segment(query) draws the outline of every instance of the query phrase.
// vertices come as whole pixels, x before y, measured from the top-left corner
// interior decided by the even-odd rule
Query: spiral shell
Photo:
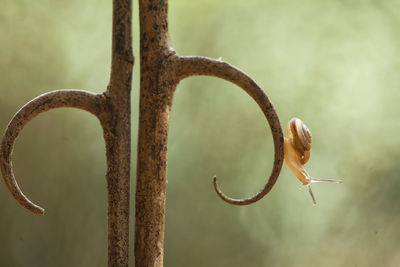
[[[308,128],[300,119],[296,118],[292,118],[288,123],[286,127],[285,132],[287,138],[298,157],[299,162],[303,165],[309,160],[311,154],[312,134]]]
[[[304,168],[304,164],[309,160],[311,154],[311,150],[312,136],[310,131],[306,125],[298,118],[292,118],[288,123],[285,130],[284,147],[284,161],[289,170],[293,173],[302,184],[302,185],[307,187],[311,197],[314,205],[316,205],[316,201],[310,186],[311,183],[319,182],[342,183],[342,180],[322,179],[312,178]]]

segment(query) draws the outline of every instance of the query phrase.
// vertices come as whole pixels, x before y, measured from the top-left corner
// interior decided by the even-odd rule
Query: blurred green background
[[[400,2],[396,0],[316,0],[300,1],[278,0],[204,0],[198,1],[170,0],[170,29],[172,42],[179,55],[200,55],[223,59],[245,71],[259,83],[275,106],[283,127],[292,116],[300,117],[313,132],[313,153],[306,168],[313,177],[343,178],[344,184],[317,184],[312,186],[319,205],[314,208],[307,192],[298,190],[300,183],[284,166],[278,182],[269,195],[254,205],[242,207],[230,206],[219,199],[214,192],[211,181],[213,174],[218,175],[220,186],[226,194],[237,198],[250,196],[259,190],[265,182],[272,167],[273,147],[269,126],[256,104],[242,90],[227,82],[209,77],[197,77],[184,80],[176,90],[169,139],[168,186],[165,243],[165,266],[216,266],[220,267],[301,266],[400,266],[400,193],[400,136]],[[29,123],[20,136],[14,151],[14,167],[19,184],[30,199],[46,208],[45,216],[39,217],[25,210],[12,198],[2,182],[0,188],[0,266],[107,266],[106,228],[105,152],[101,129],[97,119],[88,113],[72,109],[58,109],[43,114]],[[100,93],[106,89],[110,71],[111,16],[112,0],[86,1],[15,0],[1,2],[0,19],[0,128],[2,132],[14,113],[25,103],[41,93],[60,88],[80,88]],[[134,259],[133,250],[134,202],[139,79],[137,4],[135,0],[134,5],[134,39],[136,60],[132,99],[132,135],[131,267]]]

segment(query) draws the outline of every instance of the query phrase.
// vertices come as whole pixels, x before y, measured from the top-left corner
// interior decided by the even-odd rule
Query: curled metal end
[[[256,202],[261,199],[267,194],[268,194],[274,185],[279,174],[279,171],[275,176],[274,172],[273,172],[268,182],[264,187],[263,189],[258,192],[258,193],[251,197],[243,199],[237,199],[229,197],[222,192],[218,184],[216,175],[213,178],[213,182],[214,188],[217,194],[221,199],[230,204],[235,205],[242,206],[251,204]]]
[[[1,166],[1,170],[3,178],[9,190],[15,199],[24,207],[34,213],[38,215],[42,215],[46,212],[43,208],[35,204],[28,199],[22,192],[19,187],[17,183],[13,171],[12,163],[8,160],[11,158],[11,150],[7,148],[7,140],[3,139],[1,147],[1,154],[0,158],[2,162]],[[6,132],[6,136],[9,131],[9,127]]]
[[[45,210],[41,207],[35,204],[26,197],[19,188],[14,176],[13,174],[11,177],[7,177],[3,175],[3,177],[6,182],[6,184],[13,196],[22,206],[34,213],[41,216],[45,213]],[[5,168],[11,168],[10,170],[12,173],[12,167],[10,166]]]
[[[14,116],[7,127],[0,146],[0,167],[3,178],[9,190],[15,199],[24,207],[36,214],[43,215],[45,211],[43,208],[33,203],[23,194],[16,181],[11,160],[13,148],[16,140],[23,127],[32,119],[39,114],[48,110],[61,107],[73,107],[82,109],[90,112],[96,115],[100,114],[102,101],[101,96],[88,92],[80,90],[58,90],[41,95],[24,105]]]
[[[242,205],[251,204],[249,203],[244,203],[245,200],[240,199],[236,199],[226,196],[221,190],[217,182],[217,178],[215,175],[213,178],[213,182],[214,188],[218,196],[223,200],[228,203],[235,205]],[[256,201],[251,202],[252,203]]]
[[[221,199],[233,205],[247,205],[256,202],[266,195],[272,188],[278,177],[283,163],[284,155],[284,142],[283,135],[279,119],[272,105],[267,96],[257,83],[245,73],[239,69],[223,61],[204,57],[179,57],[178,65],[177,66],[179,79],[182,79],[190,76],[203,75],[218,77],[233,83],[242,88],[258,105],[260,107],[266,118],[270,127],[273,139],[275,153],[273,167],[268,181],[264,188],[252,197],[244,199],[234,199],[227,196],[221,191],[217,183],[216,176],[213,180],[214,187],[216,192]]]

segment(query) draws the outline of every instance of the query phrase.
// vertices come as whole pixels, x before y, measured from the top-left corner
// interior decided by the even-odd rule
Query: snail
[[[286,165],[293,174],[299,179],[302,184],[301,188],[303,187],[307,187],[311,197],[314,205],[316,205],[316,201],[310,186],[312,184],[310,183],[321,182],[342,183],[342,180],[320,179],[312,178],[304,168],[304,166],[308,161],[310,157],[311,153],[311,149],[312,137],[311,133],[307,126],[298,118],[292,118],[288,123],[285,130],[284,147],[284,161]]]

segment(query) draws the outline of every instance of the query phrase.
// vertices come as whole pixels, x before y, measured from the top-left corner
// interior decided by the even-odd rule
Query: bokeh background
[[[396,0],[316,0],[300,1],[278,0],[204,0],[198,1],[170,0],[170,23],[171,41],[180,55],[202,55],[222,59],[241,68],[256,80],[266,92],[276,109],[283,127],[291,117],[301,117],[313,133],[313,152],[306,169],[315,177],[342,178],[345,184],[316,184],[313,188],[319,205],[314,208],[307,192],[298,190],[300,183],[284,166],[278,182],[269,195],[254,205],[242,207],[230,206],[219,199],[214,192],[211,181],[213,174],[218,175],[221,188],[232,197],[247,197],[258,191],[266,181],[272,166],[273,146],[268,124],[254,101],[240,89],[227,82],[209,77],[190,78],[181,82],[175,94],[169,141],[168,183],[165,243],[165,266],[216,266],[220,267],[301,266],[400,266],[400,165],[400,105],[400,2]],[[14,152],[14,165],[17,178],[23,190],[32,200],[46,208],[45,216],[39,217],[25,210],[13,199],[2,182],[0,188],[0,266],[106,266],[106,209],[105,152],[100,125],[90,113],[71,109],[59,109],[42,114],[28,124],[18,139]],[[106,0],[36,0],[1,1],[0,18],[0,127],[2,132],[13,114],[25,103],[39,94],[59,88],[79,88],[101,93],[109,83],[112,1]],[[136,60],[132,99],[132,165],[131,230],[134,226],[134,203],[139,80],[138,33],[137,4],[134,0],[134,39]],[[133,231],[131,231],[131,264],[133,266]]]

